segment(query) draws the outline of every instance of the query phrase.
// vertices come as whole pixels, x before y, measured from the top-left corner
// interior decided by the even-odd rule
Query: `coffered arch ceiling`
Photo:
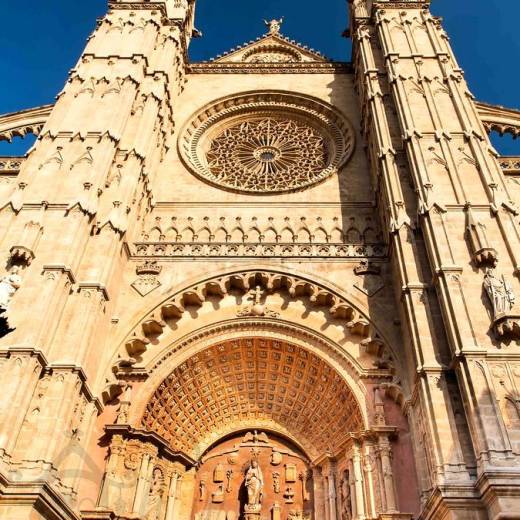
[[[363,429],[363,416],[354,394],[336,369],[308,350],[288,342],[259,337],[252,337],[218,343],[190,358],[179,366],[159,385],[147,405],[142,420],[142,426],[161,435],[173,448],[196,458],[221,435],[248,427],[266,428],[286,434],[297,441],[312,458],[337,450],[348,434]]]

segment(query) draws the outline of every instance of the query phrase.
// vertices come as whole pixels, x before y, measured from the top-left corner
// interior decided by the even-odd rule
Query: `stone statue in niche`
[[[341,505],[342,503],[341,518],[343,520],[351,520],[352,516],[352,507],[350,485],[349,472],[345,470],[343,478],[341,482]]]
[[[501,280],[495,276],[493,268],[487,268],[483,284],[493,308],[493,318],[494,320],[507,313],[512,309],[515,302],[515,296],[512,287],[505,279],[502,274]]]
[[[263,475],[257,460],[253,459],[248,470],[247,470],[245,478],[245,486],[247,490],[248,506],[260,506],[262,499],[264,482]]]
[[[0,314],[5,312],[15,292],[20,288],[22,280],[20,274],[19,276],[20,267],[15,265],[11,268],[9,273],[3,277],[0,281]]]
[[[147,506],[146,520],[159,520],[161,511],[162,499],[164,492],[164,479],[163,474],[160,468],[155,468],[153,471],[152,483],[150,489]]]

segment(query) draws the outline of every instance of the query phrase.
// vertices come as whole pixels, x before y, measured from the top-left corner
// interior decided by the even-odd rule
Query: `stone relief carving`
[[[199,501],[204,501],[206,496],[206,480],[203,478],[200,479],[199,488]]]
[[[224,500],[224,487],[221,483],[215,492],[212,493],[212,502],[215,503],[222,503]]]
[[[301,61],[301,56],[295,51],[279,45],[266,45],[256,48],[249,52],[244,53],[243,62],[248,63],[261,63],[265,64],[284,63],[297,63]]]
[[[229,493],[232,491],[232,484],[231,484],[234,472],[232,471],[234,470],[227,470],[226,473],[226,482],[227,480],[226,488],[226,492]]]
[[[311,520],[312,516],[311,517],[311,513],[307,513],[302,511],[290,511],[287,520]]]
[[[213,474],[213,482],[218,483],[220,483],[224,481],[224,467],[220,464],[218,464],[215,468]]]
[[[361,281],[354,284],[356,288],[368,296],[371,297],[378,293],[385,285],[383,279],[380,274],[380,267],[370,262],[367,259],[363,259],[357,267],[354,268],[354,271],[357,276],[361,277]]]
[[[285,467],[285,481],[289,483],[293,483],[296,482],[297,478],[296,466],[292,464],[286,464]]]
[[[13,296],[20,287],[22,283],[22,279],[20,275],[20,267],[15,265],[16,266],[11,267],[10,271],[0,279],[0,315],[6,312]]]
[[[239,317],[261,317],[278,318],[280,317],[280,313],[273,311],[261,303],[264,292],[260,286],[258,286],[254,289],[252,289],[245,295],[245,299],[254,301],[252,305],[248,305],[238,312],[237,315]]]
[[[295,493],[293,488],[291,487],[287,487],[283,495],[286,503],[289,504],[294,503],[294,499]]]
[[[271,463],[273,466],[277,466],[281,464],[282,460],[282,455],[280,452],[273,450],[273,452],[271,456]]]
[[[280,493],[280,473],[276,472],[274,472],[272,473],[273,485],[273,489],[276,494]]]
[[[142,296],[145,296],[158,288],[161,284],[158,277],[162,270],[162,267],[158,265],[156,261],[146,261],[145,263],[136,267],[136,272],[139,278],[130,285]]]

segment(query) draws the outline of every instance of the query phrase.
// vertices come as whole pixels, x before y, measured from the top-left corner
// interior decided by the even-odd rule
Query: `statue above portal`
[[[273,19],[269,21],[265,20],[264,21],[264,22],[269,29],[269,34],[273,35],[274,34],[279,34],[280,32],[281,26],[284,20],[284,17],[283,17],[279,19]]]
[[[245,485],[247,492],[248,506],[260,506],[262,499],[264,482],[263,475],[256,459],[253,459],[248,470],[247,470],[245,478]]]

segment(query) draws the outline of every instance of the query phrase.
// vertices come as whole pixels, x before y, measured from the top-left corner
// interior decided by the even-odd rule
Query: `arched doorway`
[[[348,477],[352,462],[345,453],[354,435],[366,429],[362,412],[354,393],[338,370],[311,349],[285,340],[253,335],[245,337],[224,340],[196,353],[173,368],[170,373],[157,387],[149,399],[139,423],[131,427],[126,425],[128,414],[120,413],[116,425],[106,428],[112,439],[101,505],[116,510],[118,515],[136,514],[147,520],[320,520],[325,514],[328,520],[340,519],[342,510],[353,511],[350,489],[354,484]],[[120,409],[125,410],[125,396]],[[342,487],[350,492],[341,494]],[[333,480],[332,473],[341,476]]]
[[[228,520],[258,517],[256,513],[269,518],[312,518],[314,510],[313,476],[311,463],[304,453],[290,441],[278,435],[268,432],[255,430],[235,434],[220,441],[206,452],[201,459],[197,472],[193,510],[193,520]],[[259,502],[255,507],[247,507],[254,501]],[[260,491],[256,497],[256,487]]]
[[[362,413],[352,391],[334,368],[312,352],[289,342],[263,337],[247,337],[218,343],[194,356],[176,368],[159,386],[147,406],[141,426],[160,435],[173,448],[197,460],[193,489],[194,499],[190,518],[194,520],[260,520],[264,518],[319,518],[315,511],[311,461],[337,453],[349,434],[363,429]],[[251,473],[260,481],[257,496],[248,496],[248,477]]]
[[[333,453],[344,441],[349,432],[359,431],[363,426],[361,410],[351,390],[336,369],[317,355],[302,347],[286,341],[262,337],[247,337],[218,343],[193,356],[179,366],[161,383],[148,403],[142,421],[142,426],[157,433],[175,449],[198,459],[204,450],[224,435],[249,428],[270,430],[288,436],[314,459],[327,452]]]

